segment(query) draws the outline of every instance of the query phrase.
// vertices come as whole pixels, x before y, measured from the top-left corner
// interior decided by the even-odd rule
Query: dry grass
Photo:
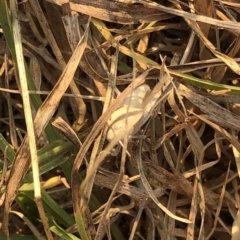
[[[239,3],[215,1],[152,1],[139,0],[129,1],[109,0],[91,1],[31,0],[17,4],[13,0],[8,7],[0,0],[0,101],[1,197],[1,230],[8,238],[15,239],[151,239],[195,239],[238,240],[240,233],[239,195],[240,159],[239,128],[240,118],[239,114],[240,92],[238,77],[240,73],[239,63]],[[109,127],[113,114],[122,116],[116,122],[124,127],[114,137],[110,137]],[[144,83],[151,88],[140,93],[139,86]],[[139,102],[129,104],[130,100]]]

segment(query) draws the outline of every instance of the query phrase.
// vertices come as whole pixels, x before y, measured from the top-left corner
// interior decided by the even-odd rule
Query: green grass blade
[[[11,145],[7,142],[3,135],[0,132],[0,150],[4,153],[6,153],[6,156],[8,160],[12,163],[14,159],[15,155],[15,151],[13,150]]]
[[[170,73],[175,76],[180,77],[185,81],[195,86],[210,90],[220,91],[222,90],[229,91],[228,94],[239,95],[240,95],[240,87],[233,86],[224,84],[216,83],[211,81],[198,78],[194,77],[190,75],[180,73],[175,71],[169,70]]]
[[[72,234],[67,232],[58,225],[55,221],[51,221],[51,225],[52,225],[50,228],[50,230],[60,237],[62,238],[60,239],[71,240],[79,240],[79,238],[78,238]]]
[[[72,226],[75,222],[73,218],[63,209],[48,195],[46,191],[42,190],[42,197],[44,208],[44,209],[50,217],[51,217],[58,220],[59,223],[66,227],[68,227]],[[22,192],[18,195],[17,200],[21,207],[26,205],[25,202],[29,202],[30,199],[33,203],[35,206],[34,201],[34,196],[33,191],[29,191],[25,192]],[[26,211],[25,214],[27,214]]]

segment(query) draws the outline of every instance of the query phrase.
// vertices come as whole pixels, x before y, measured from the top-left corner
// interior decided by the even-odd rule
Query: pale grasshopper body
[[[125,130],[126,134],[130,135],[132,134],[134,129],[134,125],[140,120],[143,114],[143,104],[144,100],[149,92],[150,94],[150,89],[148,85],[147,84],[143,84],[133,90],[130,96],[127,97],[124,101],[121,107],[116,110],[111,116],[110,120],[108,122],[109,128],[107,134],[107,138],[109,141],[111,140],[121,132]]]
[[[107,134],[107,139],[110,141],[118,135],[123,133],[123,131],[128,135],[132,135],[136,133],[140,128],[149,118],[152,111],[160,99],[165,97],[169,92],[162,94],[169,85],[171,78],[169,75],[165,74],[164,75],[159,82],[151,92],[149,85],[143,84],[134,89],[131,94],[125,99],[120,108],[113,112],[110,119],[109,118],[108,124],[109,128]]]

